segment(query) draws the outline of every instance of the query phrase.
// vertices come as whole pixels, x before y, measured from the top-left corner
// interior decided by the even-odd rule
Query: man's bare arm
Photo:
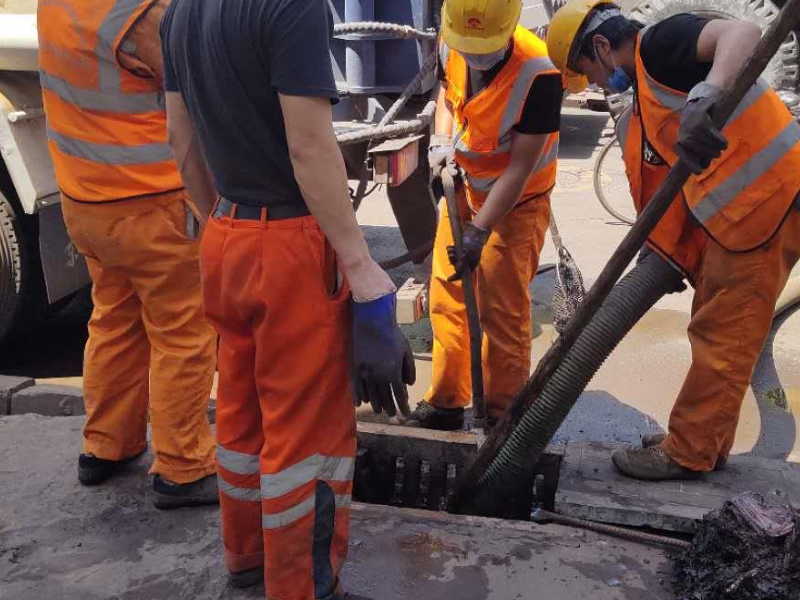
[[[437,97],[434,121],[434,134],[439,135],[443,135],[449,137],[452,135],[453,121],[453,116],[445,101],[446,91],[445,87],[440,83]]]
[[[550,134],[526,134],[514,133],[512,141],[510,163],[506,169],[493,186],[485,203],[473,220],[473,224],[481,229],[488,230],[498,223],[518,202],[524,190],[525,185],[542,154],[548,138]]]
[[[217,194],[211,174],[205,161],[200,142],[197,136],[181,94],[177,92],[166,92],[167,123],[169,140],[176,161],[191,201],[194,206],[196,214],[204,226],[216,200]]]
[[[743,66],[751,56],[761,37],[761,30],[757,25],[742,21],[717,19],[710,21],[703,29],[698,39],[697,58],[699,62],[712,62],[713,65],[705,81],[723,89],[729,88]]]
[[[334,135],[330,100],[323,98],[279,94],[291,160],[296,180],[310,211],[316,219],[337,254],[341,269],[349,284],[354,298],[358,301],[369,301],[393,292],[395,288],[390,278],[372,259],[361,231],[357,223],[348,192],[346,171],[343,159]]]

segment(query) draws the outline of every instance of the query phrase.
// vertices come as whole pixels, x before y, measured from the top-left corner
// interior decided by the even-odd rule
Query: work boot
[[[153,501],[156,508],[165,509],[206,505],[218,504],[219,500],[216,473],[195,481],[183,484],[174,483],[163,478],[159,475],[155,475],[153,481],[154,496]]]
[[[406,424],[424,428],[449,431],[462,429],[464,425],[464,408],[440,408],[436,407],[422,399],[417,405],[415,409],[411,414]]]
[[[668,435],[664,433],[651,433],[649,434],[644,434],[641,439],[643,448],[646,448],[661,445]],[[724,469],[727,463],[727,457],[718,457],[713,470],[718,471]]]
[[[264,568],[262,566],[247,570],[236,572],[229,572],[228,581],[231,586],[238,589],[242,589],[252,587],[264,581]]]
[[[682,466],[668,456],[661,446],[653,446],[644,448],[619,449],[612,454],[612,460],[615,466],[622,474],[637,479],[658,481],[663,480],[687,480],[696,479],[702,476],[702,472],[694,471]]]
[[[82,453],[79,455],[78,468],[78,478],[80,483],[86,486],[90,486],[97,485],[104,482],[124,468],[125,466],[134,461],[145,453],[146,449],[130,457],[119,460],[112,460],[99,458],[90,453]]]

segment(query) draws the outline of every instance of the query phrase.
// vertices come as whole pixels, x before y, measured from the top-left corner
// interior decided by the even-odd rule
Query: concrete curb
[[[8,415],[11,411],[11,400],[13,395],[21,390],[35,385],[35,381],[31,378],[15,376],[0,375],[0,415]]]
[[[34,413],[46,416],[72,416],[85,414],[82,390],[72,386],[48,384],[35,384],[11,394],[9,414],[14,415]]]
[[[85,414],[85,407],[81,388],[67,385],[51,384],[37,384],[33,378],[0,375],[0,417],[7,415],[36,414],[47,416],[76,416]],[[210,398],[208,408],[208,415],[209,423],[214,424],[216,419],[215,400]]]

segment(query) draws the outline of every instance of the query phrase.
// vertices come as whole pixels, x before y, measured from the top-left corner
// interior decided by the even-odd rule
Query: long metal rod
[[[679,539],[625,528],[586,520],[554,513],[541,508],[535,508],[531,516],[532,521],[543,524],[552,523],[584,529],[608,535],[641,543],[659,545],[684,550],[691,546],[690,542]]]
[[[470,362],[474,427],[479,428],[485,428],[485,405],[481,351],[482,341],[482,332],[474,285],[474,270],[468,269],[461,278],[463,289],[468,323],[470,347]],[[447,205],[450,224],[457,256],[462,256],[463,246],[460,207],[456,196],[454,179],[448,167],[444,167],[441,172],[441,177]]]
[[[491,432],[471,467],[463,474],[456,489],[455,506],[459,506],[481,486],[488,468],[527,410],[540,394],[544,386],[599,308],[611,290],[681,190],[692,173],[682,159],[677,161],[663,183],[615,251],[570,322],[542,359],[534,373]],[[755,83],[793,28],[800,20],[800,0],[788,0],[729,89],[717,105],[713,117],[717,126],[722,127],[730,117],[746,93]],[[540,456],[530,456],[531,463],[535,463]]]

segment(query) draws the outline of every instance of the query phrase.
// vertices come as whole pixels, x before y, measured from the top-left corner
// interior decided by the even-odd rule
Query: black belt
[[[265,206],[252,206],[233,202],[223,197],[220,197],[212,214],[212,217],[217,218],[226,216],[238,220],[253,220],[258,221],[262,220],[262,212],[264,220],[280,220],[308,216],[310,213],[306,206],[299,204],[281,204]]]

